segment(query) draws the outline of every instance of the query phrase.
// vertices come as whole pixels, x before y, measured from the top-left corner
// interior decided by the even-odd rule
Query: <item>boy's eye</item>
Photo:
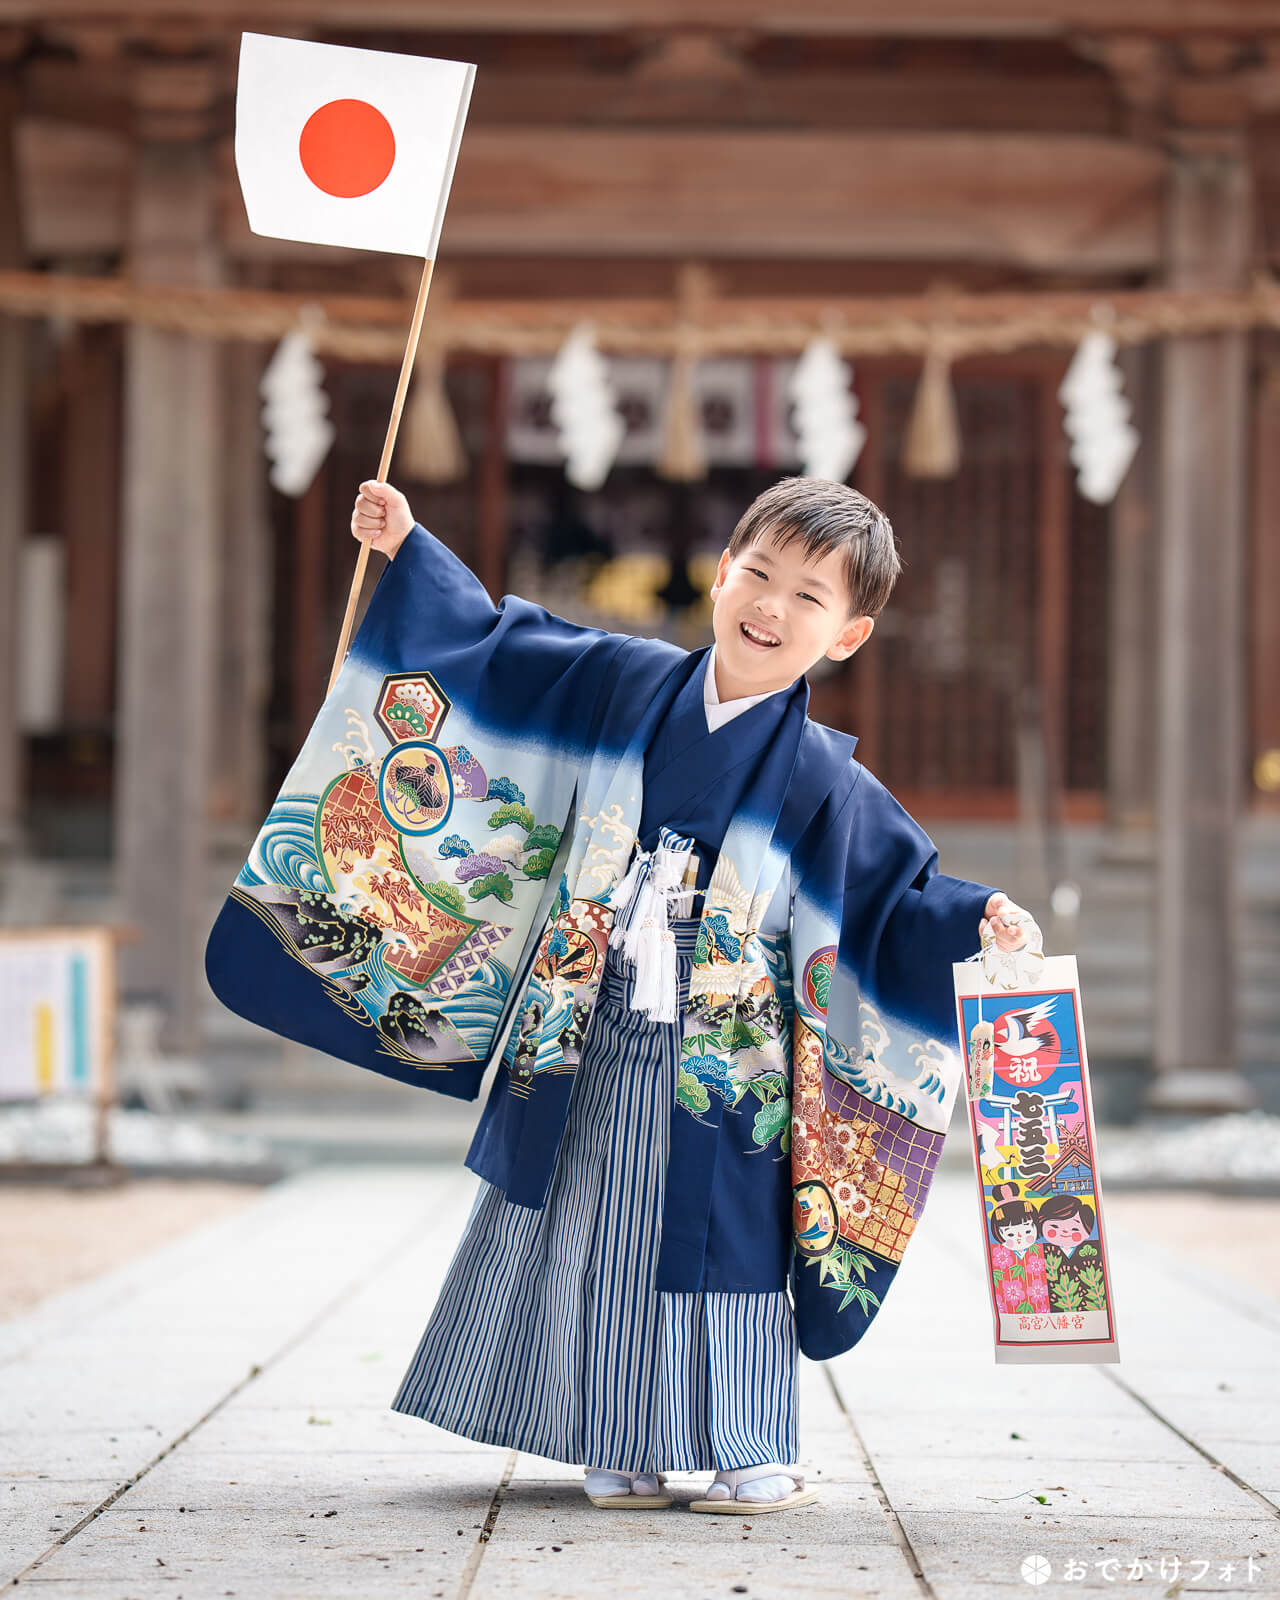
[[[755,573],[756,578],[763,578],[768,583],[768,573],[763,573],[758,566],[750,566],[746,569],[751,573]],[[807,595],[802,593],[799,597],[803,600],[813,600],[814,605],[822,605],[817,595]]]

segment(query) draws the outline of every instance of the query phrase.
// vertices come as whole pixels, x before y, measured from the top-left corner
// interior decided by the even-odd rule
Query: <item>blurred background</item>
[[[479,68],[392,480],[496,596],[510,589],[573,618],[698,646],[711,641],[706,582],[739,514],[775,478],[837,460],[894,521],[906,570],[868,648],[812,678],[812,715],[859,736],[859,755],[936,837],[944,871],[1000,884],[1042,922],[1048,951],[1078,954],[1105,1183],[1280,1194],[1280,300],[1269,279],[1280,236],[1280,5],[1210,0],[1153,21],[1149,5],[1013,0],[980,13],[953,0],[751,6],[731,0],[578,0],[552,7],[291,1],[257,7],[254,28],[334,43],[468,60]],[[206,933],[322,700],[355,557],[347,523],[357,482],[376,473],[420,265],[399,257],[286,243],[249,232],[231,154],[241,9],[213,0],[104,9],[85,0],[11,0],[0,35],[0,952],[6,954],[0,1156],[10,1175],[93,1165],[104,1150],[126,1171],[258,1179],[317,1158],[461,1155],[476,1108],[421,1094],[267,1035],[220,1008],[202,978]],[[585,323],[625,431],[605,474],[574,470],[548,385],[555,356]],[[21,1045],[38,984],[105,1019],[77,1079]],[[110,929],[101,958],[49,937],[65,929]],[[39,964],[41,948],[80,966],[79,990]]]

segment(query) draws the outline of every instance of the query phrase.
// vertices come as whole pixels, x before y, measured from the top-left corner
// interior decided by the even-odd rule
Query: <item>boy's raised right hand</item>
[[[351,519],[351,529],[353,536],[392,558],[414,525],[414,519],[404,495],[389,484],[370,480],[361,484]]]

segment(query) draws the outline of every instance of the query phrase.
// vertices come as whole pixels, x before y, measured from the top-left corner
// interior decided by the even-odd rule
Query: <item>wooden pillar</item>
[[[140,938],[125,950],[125,989],[162,1006],[166,1048],[195,1050],[205,989],[201,958],[212,910],[207,853],[216,658],[217,551],[221,524],[218,495],[222,460],[217,347],[207,338],[134,326],[126,334],[120,654],[115,822],[118,895]],[[210,285],[218,276],[216,220],[217,175],[210,117],[218,84],[213,62],[186,59],[139,62],[133,80],[137,138],[127,268],[136,281]]]
[[[1126,393],[1141,440],[1139,451],[1113,503],[1110,525],[1108,580],[1108,679],[1106,820],[1108,826],[1107,855],[1147,858],[1153,854],[1154,799],[1156,618],[1153,603],[1159,572],[1155,549],[1156,514],[1160,470],[1159,417],[1157,386],[1158,346],[1132,347],[1120,356]]]
[[[22,544],[26,534],[28,459],[26,325],[21,318],[0,315],[0,864],[19,851],[22,841],[23,777],[23,743],[18,723],[17,690],[18,670],[17,603]],[[0,62],[0,267],[11,270],[25,266],[15,155],[15,136],[17,96],[16,69],[7,59]],[[0,39],[0,48],[14,42],[6,36]]]
[[[875,771],[882,756],[881,719],[881,663],[886,641],[876,638],[874,634],[844,667],[848,698],[846,729],[859,739],[855,754],[856,760]],[[866,364],[856,370],[860,419],[867,429],[867,440],[854,472],[855,487],[893,521],[892,513],[886,506],[886,414],[884,373]]]
[[[491,379],[484,455],[480,464],[478,490],[478,533],[477,574],[494,600],[500,598],[505,589],[509,525],[507,489],[506,429],[509,400],[509,364],[499,356],[491,362]]]
[[[120,496],[121,396],[120,329],[115,326],[84,325],[71,332],[66,358],[64,459],[67,465],[58,488],[62,503],[61,523],[66,553],[66,615],[65,722],[69,732],[101,735],[111,730],[116,700],[115,666],[116,662]]]
[[[1280,593],[1280,341],[1271,336],[1264,341],[1264,359],[1255,399],[1252,533],[1252,560],[1248,587],[1251,598],[1251,739],[1250,758],[1253,804],[1261,810],[1280,813],[1280,605],[1276,604]]]
[[[268,352],[261,345],[233,341],[222,352],[225,393],[225,490],[220,583],[216,727],[217,765],[212,787],[214,836],[234,854],[245,854],[261,822],[269,797],[264,794],[270,666],[273,579],[272,538],[267,506],[267,483],[261,433],[259,383]]]
[[[327,550],[328,462],[322,464],[308,488],[294,501],[294,558],[292,565],[292,742],[300,750],[322,703],[341,619],[330,629],[326,624],[325,601],[325,574]],[[380,565],[386,558],[374,557]]]
[[[1247,390],[1246,341],[1241,334],[1168,339],[1163,354],[1159,571],[1159,673],[1156,728],[1157,836],[1155,1068],[1150,1104],[1155,1108],[1215,1111],[1248,1106],[1255,1097],[1236,1066],[1237,894],[1237,826],[1244,755],[1243,680],[1243,573]],[[1172,155],[1166,206],[1167,283],[1177,289],[1235,288],[1244,280],[1250,258],[1250,188],[1242,141],[1226,134],[1179,138]]]
[[[1035,654],[1043,760],[1043,820],[1048,833],[1046,856],[1050,892],[1066,874],[1061,835],[1065,810],[1066,756],[1066,715],[1068,652],[1070,479],[1067,470],[1067,445],[1057,393],[1062,374],[1056,370],[1038,383],[1039,509]]]

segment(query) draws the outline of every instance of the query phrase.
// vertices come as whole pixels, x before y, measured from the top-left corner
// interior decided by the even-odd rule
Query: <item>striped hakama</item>
[[[652,1290],[661,1232],[663,1191],[682,1024],[656,1022],[630,1009],[632,970],[610,945],[573,1088],[557,1165],[543,1209],[514,1206],[483,1180],[436,1306],[391,1406],[463,1436],[568,1462],[628,1472],[726,1469],[797,1458],[796,1336],[787,1292],[661,1294]],[[682,1013],[699,922],[674,918]]]

